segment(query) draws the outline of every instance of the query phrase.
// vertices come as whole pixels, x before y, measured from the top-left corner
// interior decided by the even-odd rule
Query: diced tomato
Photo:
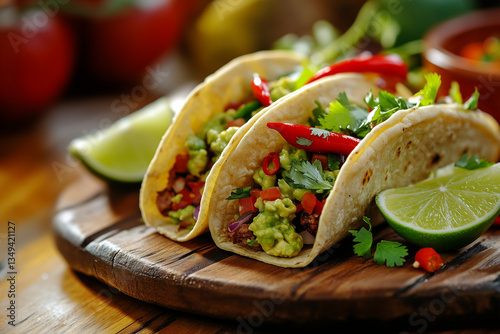
[[[226,125],[226,129],[230,127],[240,127],[244,125],[246,123],[244,118],[240,118],[236,119],[227,123]]]
[[[192,192],[193,196],[193,203],[195,203],[197,204],[201,202],[202,195],[205,182],[200,180],[201,181],[193,182],[187,182],[188,185]]]
[[[243,101],[233,101],[229,103],[228,103],[224,109],[224,111],[227,111],[232,109],[234,110],[238,110],[241,106],[243,103]]]
[[[314,207],[314,212],[320,215],[321,215],[324,205],[324,203],[318,200],[316,200],[315,209]]]
[[[315,160],[319,160],[321,163],[323,171],[324,169],[325,171],[328,167],[328,158],[327,156],[322,154],[314,153],[312,156],[311,162],[312,164]]]
[[[301,204],[306,212],[309,214],[312,214],[316,205],[317,200],[315,196],[314,195],[310,193],[306,193],[303,198],[301,202]]]
[[[301,204],[296,204],[296,213],[300,212],[300,211],[304,210],[304,209]]]
[[[256,201],[256,199],[252,197],[248,197],[244,198],[240,198],[239,201],[239,211],[240,215],[241,215],[247,212],[256,210],[254,205]]]
[[[264,200],[269,201],[273,201],[281,198],[281,192],[279,188],[280,187],[272,187],[261,191],[260,193],[260,197]]]
[[[176,156],[176,160],[174,166],[174,171],[178,173],[186,173],[187,171],[187,166],[189,158],[189,155],[187,154],[179,154]]]
[[[182,194],[182,197],[179,203],[173,203],[172,206],[172,210],[175,211],[182,209],[193,203],[193,200],[195,196],[189,190],[185,189],[184,189],[177,194]]]
[[[255,198],[256,200],[259,196],[260,198],[260,193],[261,191],[257,188],[255,188],[251,190],[251,196]]]

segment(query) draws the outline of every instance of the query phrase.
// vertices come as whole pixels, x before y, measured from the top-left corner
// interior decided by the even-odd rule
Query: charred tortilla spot
[[[372,169],[368,169],[365,173],[362,181],[362,185],[366,185],[370,180],[371,176],[373,175],[373,171]]]
[[[399,158],[401,154],[401,147],[398,147],[396,154],[396,157]]]
[[[403,174],[404,172],[405,174],[411,164],[411,161],[408,161],[404,168]]]
[[[431,166],[432,165],[439,163],[440,159],[441,161],[441,156],[437,153],[435,153],[432,158],[430,164],[431,162]]]
[[[411,139],[409,142],[408,140],[408,143],[406,145],[406,149],[410,149],[409,148],[412,143]]]

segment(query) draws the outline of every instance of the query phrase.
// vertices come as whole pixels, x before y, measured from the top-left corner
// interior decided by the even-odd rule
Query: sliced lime
[[[476,239],[488,229],[500,212],[500,164],[496,164],[490,167],[473,170],[468,170],[457,167],[450,168],[448,172],[438,173],[428,179],[407,187],[384,190],[376,196],[376,203],[389,225],[402,237],[408,241],[422,247],[430,247],[441,251],[457,249],[470,243]]]
[[[141,109],[113,123],[110,127],[87,136],[75,139],[69,144],[69,151],[82,162],[91,171],[101,177],[115,181],[131,183],[141,182],[148,166],[152,159],[162,137],[172,122],[173,114],[169,99],[162,98]]]

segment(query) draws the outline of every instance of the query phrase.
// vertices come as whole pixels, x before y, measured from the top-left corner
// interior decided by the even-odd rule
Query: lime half
[[[69,151],[76,157],[92,172],[103,178],[115,181],[131,183],[141,182],[149,164],[153,157],[162,137],[170,125],[174,114],[168,98],[161,98],[141,109],[113,123],[110,127],[87,136],[75,139],[69,144]]]
[[[430,178],[410,186],[406,187],[384,190],[376,196],[376,203],[389,225],[402,237],[408,241],[422,247],[431,247],[437,250],[443,251],[461,248],[475,240],[488,229],[500,212],[500,164],[496,164],[489,167],[475,170],[468,170],[457,167],[449,168],[448,172],[438,173]]]

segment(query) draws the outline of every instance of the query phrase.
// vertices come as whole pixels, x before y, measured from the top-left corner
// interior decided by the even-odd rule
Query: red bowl
[[[447,96],[452,80],[459,83],[464,100],[469,98],[474,91],[476,86],[480,94],[478,108],[491,114],[500,123],[500,65],[493,63],[487,63],[464,58],[459,55],[461,49],[469,43],[484,41],[488,37],[500,37],[500,8],[495,8],[470,13],[442,23],[430,30],[424,37],[423,63],[425,72],[435,72],[441,75],[442,83],[438,96]]]

